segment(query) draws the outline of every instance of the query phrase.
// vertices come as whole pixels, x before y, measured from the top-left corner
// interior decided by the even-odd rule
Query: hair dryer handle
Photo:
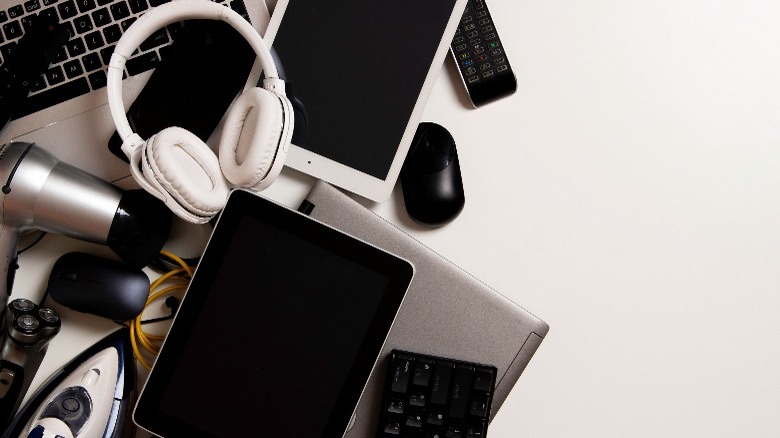
[[[17,247],[20,234],[19,229],[0,223],[0,255],[3,265],[0,274],[0,309],[4,309],[11,291],[14,279],[15,272],[18,267],[17,260]],[[1,317],[3,312],[0,312]],[[0,337],[1,342],[3,337]]]

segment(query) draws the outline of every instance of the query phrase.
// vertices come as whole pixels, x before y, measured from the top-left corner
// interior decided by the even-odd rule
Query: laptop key
[[[82,77],[77,79],[49,89],[34,95],[28,96],[20,106],[20,110],[17,113],[17,117],[21,117],[79,96],[88,93],[90,89],[86,78]]]
[[[150,52],[132,58],[126,61],[126,66],[128,74],[132,76],[156,67],[161,62],[156,52]]]

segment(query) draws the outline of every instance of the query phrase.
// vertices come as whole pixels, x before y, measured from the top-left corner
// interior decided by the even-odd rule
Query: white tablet
[[[305,137],[298,135],[290,149],[286,165],[374,201],[385,201],[391,194],[429,95],[466,6],[466,0],[406,0],[384,1],[371,0],[319,1],[314,2],[279,0],[265,36],[266,42],[274,48],[280,60],[287,80],[305,109],[306,118],[297,117],[295,123],[306,125]]]

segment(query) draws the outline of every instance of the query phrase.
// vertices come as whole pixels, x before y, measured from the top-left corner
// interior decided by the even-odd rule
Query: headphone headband
[[[229,7],[206,0],[176,0],[153,8],[137,19],[127,30],[118,42],[111,57],[107,72],[107,87],[109,107],[118,132],[124,143],[122,149],[129,158],[133,149],[140,145],[143,141],[131,128],[125,112],[121,85],[125,62],[140,45],[157,30],[172,23],[189,19],[208,19],[224,21],[236,30],[247,40],[257,56],[265,74],[264,88],[284,94],[283,82],[279,80],[276,66],[266,44],[251,24]]]

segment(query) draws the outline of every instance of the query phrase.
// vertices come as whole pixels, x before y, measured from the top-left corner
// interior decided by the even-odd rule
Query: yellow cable
[[[145,308],[161,297],[185,290],[195,270],[179,257],[163,249],[160,254],[180,265],[162,275],[150,284],[150,295],[146,302]],[[165,336],[145,332],[142,325],[142,313],[135,318],[125,323],[130,327],[131,343],[135,357],[146,369],[151,369],[151,364],[147,357],[154,357],[158,354]],[[164,285],[166,286],[160,289]]]

